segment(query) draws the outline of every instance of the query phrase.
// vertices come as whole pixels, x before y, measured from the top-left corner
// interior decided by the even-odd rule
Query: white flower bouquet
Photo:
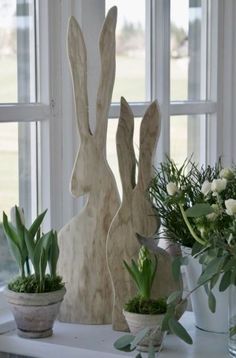
[[[215,168],[197,169],[196,165],[188,161],[188,170],[187,174],[183,173],[182,166],[179,170],[170,160],[167,164],[168,168],[165,167],[165,176],[159,177],[161,185],[165,184],[165,188],[155,190],[155,196],[157,209],[161,208],[162,216],[164,219],[166,210],[171,218],[171,211],[178,220],[178,226],[170,220],[164,222],[164,226],[169,234],[175,230],[179,232],[180,223],[187,228],[188,232],[192,239],[192,256],[198,259],[202,267],[202,272],[198,280],[197,286],[191,291],[182,296],[182,293],[176,292],[168,298],[168,309],[163,324],[163,329],[168,330],[169,322],[178,309],[194,291],[203,285],[208,296],[209,309],[215,313],[216,304],[216,300],[212,292],[215,285],[219,282],[219,290],[224,291],[231,285],[236,285],[236,168],[221,168],[219,164]],[[173,273],[177,278],[180,273],[180,266],[187,263],[187,257],[175,259],[173,266]],[[177,334],[188,343],[191,343],[191,339],[184,330],[184,335]],[[233,334],[236,334],[236,328],[232,327]],[[171,168],[171,172],[166,170]]]

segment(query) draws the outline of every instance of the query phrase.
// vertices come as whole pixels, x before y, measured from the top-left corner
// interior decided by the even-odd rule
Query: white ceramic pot
[[[12,291],[6,288],[4,292],[5,296],[16,321],[17,329],[17,333],[20,337],[29,338],[42,338],[47,337],[52,335],[53,331],[53,325],[59,311],[60,305],[67,289],[63,288],[61,290],[45,293],[20,293]]]
[[[196,327],[206,331],[217,333],[228,333],[228,309],[229,291],[227,290],[223,292],[219,292],[219,284],[217,284],[212,291],[216,299],[216,312],[214,313],[211,312],[208,306],[208,297],[205,291],[204,287],[201,287],[194,292],[190,297],[193,311],[195,318],[195,323]],[[188,264],[185,268],[187,283],[189,291],[190,290],[197,286],[197,281],[200,276],[202,271],[202,267],[198,260],[193,258],[190,253],[190,249],[188,250],[184,249],[184,254],[189,253],[188,258]]]
[[[140,314],[128,312],[123,310],[123,312],[131,333],[135,335],[140,331],[145,328],[151,328],[146,338],[141,341],[138,346],[138,350],[144,352],[148,351],[149,344],[152,343],[156,351],[161,350],[162,344],[164,337],[165,333],[161,331],[161,323],[165,314],[154,315],[146,314]]]

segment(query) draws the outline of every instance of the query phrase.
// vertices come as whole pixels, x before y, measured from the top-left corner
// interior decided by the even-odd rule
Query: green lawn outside
[[[17,98],[17,69],[16,56],[8,56],[4,57],[0,57],[0,103],[12,103],[16,102]]]

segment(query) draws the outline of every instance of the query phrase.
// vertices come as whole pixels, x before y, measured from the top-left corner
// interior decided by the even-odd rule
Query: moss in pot
[[[136,336],[130,346],[131,350],[136,347],[140,351],[148,351],[149,349],[160,350],[162,345],[163,339],[165,334],[161,329],[161,325],[164,315],[167,310],[166,298],[155,299],[151,298],[151,291],[154,279],[157,269],[157,257],[155,256],[151,257],[151,255],[146,247],[142,246],[139,252],[139,257],[137,263],[132,259],[130,266],[125,260],[124,264],[134,281],[137,288],[137,295],[130,300],[125,304],[123,312],[131,333],[131,337]],[[115,347],[119,349],[119,340],[115,343]]]
[[[13,219],[14,225],[8,221],[7,215],[3,212],[3,226],[10,250],[19,268],[19,276],[9,283],[4,293],[16,321],[18,335],[25,338],[42,338],[52,335],[52,329],[62,301],[66,291],[61,277],[57,275],[56,270],[59,253],[59,249],[57,241],[57,234],[54,230],[45,234],[41,233],[40,227],[45,216],[46,211],[39,215],[28,230],[25,226],[23,211],[15,205]],[[50,273],[45,273],[48,267]],[[33,272],[30,271],[33,267]]]

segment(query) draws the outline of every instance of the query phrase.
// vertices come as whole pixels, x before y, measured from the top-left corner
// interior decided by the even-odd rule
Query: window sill
[[[99,358],[129,356],[135,357],[135,353],[129,353],[119,352],[113,348],[113,344],[116,339],[124,334],[120,332],[113,332],[110,325],[97,326],[68,324],[57,322],[55,324],[53,337],[37,340],[34,339],[30,340],[19,338],[16,334],[14,325],[11,314],[7,312],[0,311],[0,351],[32,356],[33,357],[47,358],[64,357],[76,358],[80,357],[87,358]],[[168,335],[165,341],[164,348],[159,357],[178,358],[209,358],[207,357],[221,358],[227,356],[227,335],[221,334],[213,334],[196,329],[193,324],[193,314],[187,311],[181,321],[193,338],[194,344],[190,346],[181,341],[176,336]]]

